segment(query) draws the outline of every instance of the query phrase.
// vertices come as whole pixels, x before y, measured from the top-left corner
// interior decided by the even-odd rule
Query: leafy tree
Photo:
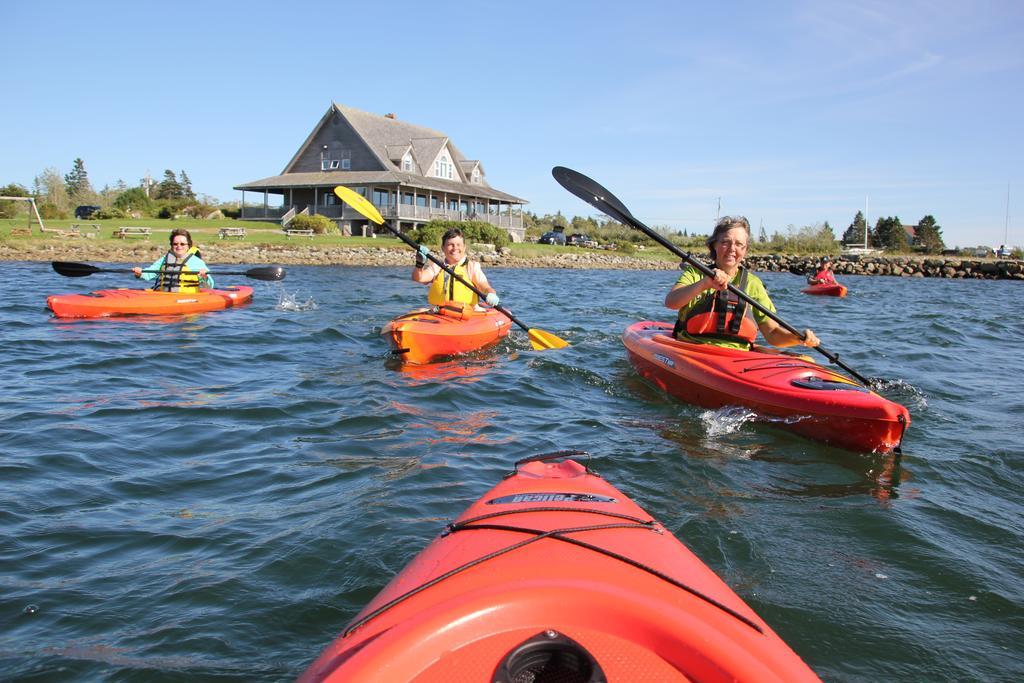
[[[23,202],[8,200],[0,200],[0,218],[14,218],[19,212],[21,207],[17,206]],[[23,197],[28,197],[30,196],[26,188],[16,183],[11,183],[4,187],[0,187],[0,196]]]
[[[73,168],[69,173],[64,176],[65,189],[68,196],[74,201],[85,201],[93,192],[82,158],[76,158],[73,163]]]
[[[180,174],[180,183],[182,194],[181,196],[190,199],[195,199],[195,195],[192,188],[191,182],[185,171],[181,169]]]
[[[137,187],[128,189],[120,193],[113,201],[113,207],[126,213],[139,212],[145,215],[152,215],[154,208],[154,204],[143,188]]]
[[[858,211],[853,221],[843,234],[842,239],[845,244],[852,245],[864,244],[865,240],[865,236],[864,232],[866,227],[865,222],[865,218],[862,212]]]
[[[879,218],[875,231],[875,236],[878,246],[888,250],[897,251],[906,250],[908,245],[906,232],[901,223],[898,217],[888,217],[884,218]]]
[[[922,247],[926,253],[932,254],[939,253],[945,249],[945,245],[941,233],[941,227],[937,225],[936,219],[930,214],[923,217],[919,223],[914,241],[915,245]]]
[[[164,173],[164,178],[157,186],[155,196],[156,199],[178,199],[184,197],[182,187],[177,178],[172,170],[166,169]]]
[[[51,167],[46,169],[34,179],[34,194],[39,204],[47,203],[53,205],[59,211],[70,211],[72,200],[68,195],[63,177],[56,168]]]

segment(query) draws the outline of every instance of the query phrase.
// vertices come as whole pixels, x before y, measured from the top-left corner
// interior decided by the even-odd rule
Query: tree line
[[[536,238],[548,231],[561,230],[568,234],[583,233],[600,242],[629,243],[636,245],[654,246],[655,242],[641,232],[610,219],[576,216],[570,219],[560,213],[540,215],[527,211],[523,213],[527,237]],[[824,223],[800,227],[789,225],[783,230],[772,230],[770,234],[763,225],[752,229],[751,253],[832,254],[839,254],[841,245],[828,221]],[[868,230],[868,245],[891,252],[906,252],[941,253],[945,248],[940,227],[933,216],[927,214],[913,230],[913,236],[905,230],[898,217],[879,218],[875,228]],[[706,248],[705,243],[708,235],[656,225],[651,227],[680,248],[703,254]],[[864,244],[865,218],[859,210],[853,221],[842,236],[841,242],[847,246],[860,246]]]
[[[48,168],[34,178],[32,190],[14,182],[0,188],[0,195],[19,197],[34,197],[42,219],[67,219],[73,215],[76,207],[84,205],[101,207],[94,217],[102,219],[137,217],[171,218],[182,214],[194,217],[203,217],[219,210],[225,215],[238,214],[237,209],[223,205],[215,198],[194,192],[191,181],[184,169],[177,173],[169,169],[164,171],[162,180],[157,181],[149,177],[140,179],[137,185],[131,186],[120,180],[97,191],[92,187],[83,159],[75,158],[70,171],[62,175],[57,168]],[[11,218],[23,209],[16,202],[0,200],[0,218]]]

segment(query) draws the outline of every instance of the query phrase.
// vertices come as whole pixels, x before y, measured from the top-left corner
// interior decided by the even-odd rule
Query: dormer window
[[[412,159],[410,154],[406,154],[402,160],[402,171],[411,173],[413,170],[413,164]]]
[[[473,183],[479,183],[480,179],[480,173],[478,168],[474,168],[472,172],[471,181]]]
[[[453,175],[453,168],[447,155],[441,155],[436,161],[434,175],[439,178],[452,179]]]
[[[341,168],[344,170],[351,170],[351,150],[342,150],[341,155]]]

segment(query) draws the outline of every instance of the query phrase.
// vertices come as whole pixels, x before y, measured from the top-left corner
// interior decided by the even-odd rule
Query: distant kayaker
[[[774,313],[775,309],[761,280],[741,265],[750,242],[750,227],[746,218],[727,216],[719,220],[712,234],[706,242],[714,262],[714,277],[706,276],[692,265],[686,265],[674,288],[665,297],[665,307],[681,311],[673,334],[682,341],[713,344],[730,348],[749,349],[754,342],[759,330],[769,344],[779,347],[787,347],[796,345],[817,346],[821,343],[810,329],[803,330],[806,338],[802,340],[745,301],[728,291],[730,283],[759,304]]]
[[[213,278],[208,274],[208,267],[202,259],[197,248],[193,246],[193,240],[188,230],[181,228],[172,230],[170,237],[170,251],[145,269],[138,267],[131,269],[136,277],[146,280],[158,279],[153,288],[157,290],[189,293],[198,292],[201,288],[214,288]]]
[[[412,280],[429,285],[428,302],[439,307],[447,302],[456,302],[476,306],[479,299],[478,295],[426,257],[431,253],[428,247],[421,245],[416,255],[416,263],[412,272]],[[442,240],[442,249],[445,263],[457,274],[469,282],[486,295],[485,302],[492,307],[500,304],[500,299],[489,283],[479,263],[468,258],[465,251],[465,242],[462,230],[453,228],[444,233]]]
[[[807,282],[811,285],[821,284],[824,285],[832,285],[837,284],[832,268],[831,258],[828,256],[824,256],[819,264],[816,274],[808,278]]]

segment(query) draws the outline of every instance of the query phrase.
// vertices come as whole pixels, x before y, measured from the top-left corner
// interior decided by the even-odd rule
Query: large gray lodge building
[[[527,201],[488,186],[481,161],[467,159],[445,134],[398,120],[393,113],[381,116],[333,103],[280,175],[244,183],[233,188],[242,191],[242,219],[275,221],[285,225],[295,214],[319,214],[332,218],[346,235],[372,235],[373,228],[365,218],[339,200],[332,190],[339,185],[347,186],[370,200],[387,220],[404,231],[432,220],[479,220],[507,229],[514,242],[524,241],[523,208]],[[247,204],[246,192],[262,193],[262,204]],[[281,195],[281,206],[270,206],[269,195]]]

